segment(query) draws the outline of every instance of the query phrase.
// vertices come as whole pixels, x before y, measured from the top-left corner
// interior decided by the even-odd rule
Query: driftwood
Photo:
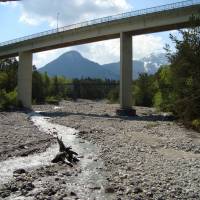
[[[79,155],[75,152],[71,150],[73,149],[69,146],[70,147],[67,147],[65,146],[62,140],[62,136],[59,140],[58,136],[57,139],[59,146],[59,152],[52,161],[52,163],[56,163],[61,162],[67,164],[72,167],[73,167],[73,163],[76,163],[80,160],[75,156]]]

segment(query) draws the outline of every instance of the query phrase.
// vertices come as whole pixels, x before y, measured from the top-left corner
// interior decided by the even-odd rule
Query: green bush
[[[52,96],[48,97],[45,99],[45,101],[46,103],[55,105],[59,105],[59,103],[60,99],[56,97]]]
[[[200,131],[200,119],[196,119],[192,121],[192,124],[193,128],[199,131]]]
[[[160,109],[162,104],[162,95],[160,91],[158,91],[154,96],[153,102],[154,100],[154,106],[158,109]]]
[[[154,87],[153,83],[154,79],[154,77],[145,73],[142,74],[141,73],[136,81],[134,81],[133,91],[134,103],[137,106],[146,106],[151,107],[153,105]]]
[[[3,110],[10,109],[14,108],[21,107],[21,103],[17,100],[17,94],[16,90],[9,92],[8,93],[4,90],[0,90],[0,109]]]
[[[108,94],[107,99],[108,99],[110,103],[115,103],[119,101],[119,88],[118,87],[116,88],[111,90]]]

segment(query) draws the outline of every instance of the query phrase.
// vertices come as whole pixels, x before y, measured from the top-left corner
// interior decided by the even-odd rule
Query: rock
[[[87,132],[83,130],[84,131],[79,131],[79,134],[83,134],[81,135],[87,134]]]
[[[91,155],[86,158],[92,160],[92,156]]]
[[[96,185],[91,185],[90,184],[89,189],[96,190],[100,190],[102,188],[100,186]]]
[[[75,192],[71,191],[70,194],[72,196],[77,196],[77,194]]]
[[[21,157],[27,157],[29,153],[27,152],[25,152],[21,154]]]
[[[9,190],[5,190],[7,191],[4,191],[0,193],[0,197],[5,198],[11,195],[10,194],[11,192]]]
[[[165,198],[163,197],[158,197],[157,200],[165,200]]]
[[[129,187],[126,192],[126,194],[131,194],[132,192],[132,191]]]
[[[26,173],[26,170],[24,169],[18,169],[13,172],[15,174],[22,174]]]
[[[47,170],[46,173],[48,176],[54,176],[54,172],[53,172],[49,170]]]
[[[54,188],[51,188],[46,190],[43,192],[49,196],[55,195],[57,192]]]
[[[152,192],[148,192],[146,193],[147,197],[153,198],[153,193]]]
[[[137,194],[144,192],[143,191],[140,187],[136,187],[134,190],[134,193]]]
[[[79,158],[84,158],[84,156],[82,155],[80,156],[77,157]]]
[[[21,195],[23,195],[24,196],[28,194],[28,191],[24,189],[21,190]]]
[[[121,196],[123,195],[123,191],[117,191],[117,194]]]
[[[11,186],[10,189],[11,192],[15,192],[19,190],[18,187],[14,186]]]
[[[27,183],[25,183],[24,186],[23,184],[21,189],[26,191],[30,191],[34,189],[36,187],[32,184],[34,183],[29,182]]]
[[[110,187],[106,187],[108,188],[105,188],[105,193],[114,193],[115,192],[114,188]]]

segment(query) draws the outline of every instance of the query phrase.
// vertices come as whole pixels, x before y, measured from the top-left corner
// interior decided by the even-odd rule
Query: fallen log
[[[69,146],[70,147],[66,147],[62,140],[62,136],[59,140],[58,136],[57,139],[59,146],[59,152],[51,162],[53,163],[57,163],[59,162],[67,164],[72,167],[73,167],[73,163],[77,164],[76,163],[80,160],[75,156],[79,155],[75,152],[71,150],[73,149]]]

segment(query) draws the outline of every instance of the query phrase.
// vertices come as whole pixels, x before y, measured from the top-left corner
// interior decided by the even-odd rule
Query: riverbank
[[[45,151],[53,142],[55,142],[54,138],[50,135],[45,133],[42,133],[29,119],[29,115],[27,115],[26,111],[12,111],[8,112],[0,112],[0,161],[6,160],[6,159],[19,156],[25,157],[31,154],[38,153]]]
[[[102,161],[102,165],[95,166],[91,171],[88,164],[86,169],[81,163],[84,159],[78,165],[71,168],[66,165],[50,165],[29,170],[22,174],[16,174],[12,180],[0,190],[0,194],[10,193],[6,198],[7,199],[14,194],[21,196],[25,199],[96,199],[126,199],[144,200],[149,199],[157,200],[168,199],[193,200],[200,199],[200,134],[192,130],[186,129],[170,119],[172,118],[161,113],[157,113],[153,108],[144,108],[140,107],[136,108],[138,116],[134,117],[120,117],[115,114],[116,109],[118,108],[118,104],[108,104],[104,101],[100,101],[78,100],[77,102],[63,101],[58,107],[47,105],[34,106],[34,110],[40,110],[42,116],[48,117],[48,121],[54,124],[58,124],[65,127],[70,127],[79,130],[77,144],[90,146],[92,142],[95,147],[92,155],[86,154],[85,158],[93,163],[98,161]],[[98,176],[94,174],[101,175],[102,179],[101,183],[98,183]],[[30,189],[33,184],[34,188]],[[11,186],[15,186],[13,190]],[[87,174],[92,176],[85,176]],[[95,173],[90,172],[95,171]]]
[[[60,163],[54,164],[51,162],[58,152],[58,144],[51,144],[44,152],[36,153],[21,157],[10,157],[10,158],[0,162],[0,199],[12,200],[27,199],[31,200],[36,199],[92,199],[114,199],[114,194],[106,193],[104,187],[107,182],[105,173],[101,170],[105,167],[99,156],[99,152],[96,146],[80,138],[76,137],[77,130],[53,123],[49,122],[50,118],[45,116],[42,116],[43,112],[33,112],[28,113],[29,123],[33,123],[39,132],[37,134],[47,134],[52,135],[56,138],[57,137],[62,138],[65,145],[70,146],[78,153],[78,157],[81,161],[77,163],[72,163],[73,167],[68,165],[67,163]],[[35,136],[35,140],[40,138]],[[11,144],[14,141],[10,141]]]
[[[115,112],[118,106],[114,104],[107,104],[104,102],[80,101],[76,102],[62,102],[60,110],[59,107],[55,113],[48,110],[45,114],[51,117],[53,122],[72,127],[80,130],[79,137],[83,138],[97,145],[100,150],[100,156],[103,160],[105,164],[105,170],[108,174],[109,186],[114,192],[119,199],[179,199],[184,200],[195,199],[200,199],[200,180],[199,176],[200,172],[200,134],[192,130],[187,129],[170,120],[170,118],[158,113],[153,108],[136,108],[138,116],[134,117],[120,117],[116,116]]]

